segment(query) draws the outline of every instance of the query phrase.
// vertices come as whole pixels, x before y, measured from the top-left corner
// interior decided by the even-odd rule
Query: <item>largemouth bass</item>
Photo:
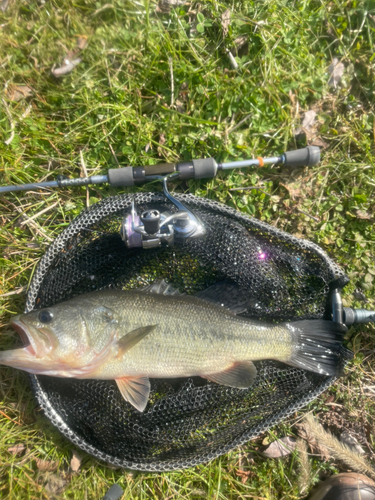
[[[36,374],[85,379],[104,379],[115,380],[123,397],[142,413],[147,405],[150,391],[149,378],[170,378],[199,376],[222,385],[239,388],[250,388],[256,377],[256,368],[252,360],[272,359],[321,374],[337,375],[342,337],[342,326],[330,321],[314,320],[268,324],[242,317],[212,301],[212,290],[198,297],[175,294],[170,285],[160,282],[155,286],[128,291],[107,290],[88,293],[51,307],[15,317],[11,323],[24,341],[24,347],[0,352],[0,363]]]

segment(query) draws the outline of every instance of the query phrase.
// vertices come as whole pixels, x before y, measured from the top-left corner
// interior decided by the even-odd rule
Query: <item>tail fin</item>
[[[293,366],[324,375],[331,376],[335,376],[339,375],[340,369],[340,353],[342,349],[343,334],[348,330],[344,325],[330,321],[322,320],[303,320],[286,324],[287,328],[292,331],[294,338],[294,343],[295,347],[291,358],[287,363]]]

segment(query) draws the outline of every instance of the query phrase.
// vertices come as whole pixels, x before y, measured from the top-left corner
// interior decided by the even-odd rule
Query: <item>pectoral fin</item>
[[[231,367],[224,371],[213,374],[202,376],[202,377],[214,382],[218,384],[236,388],[247,388],[253,385],[257,372],[255,365],[250,361],[245,361],[243,362],[236,363]]]
[[[147,404],[149,398],[150,390],[150,383],[148,377],[139,377],[135,378],[127,378],[115,379],[119,390],[124,399],[134,406],[138,411],[143,412]]]
[[[135,345],[159,325],[146,325],[148,326],[141,327],[132,331],[128,333],[118,340],[118,352],[117,357],[120,357]]]

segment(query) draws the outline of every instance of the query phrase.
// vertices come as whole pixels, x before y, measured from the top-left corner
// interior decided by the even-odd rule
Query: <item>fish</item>
[[[335,376],[339,373],[340,354],[345,326],[326,320],[300,320],[276,324],[259,321],[240,315],[246,308],[246,297],[235,303],[236,285],[226,283],[213,285],[195,296],[182,294],[162,279],[144,288],[131,290],[109,289],[86,293],[50,307],[15,316],[10,325],[18,332],[24,343],[23,347],[0,352],[0,363],[32,373],[60,377],[84,379],[115,380],[122,397],[141,413],[146,409],[150,392],[150,378],[174,378],[199,376],[215,383],[239,389],[247,389],[253,385],[258,373],[253,361],[268,359],[278,360],[292,366],[327,376]]]

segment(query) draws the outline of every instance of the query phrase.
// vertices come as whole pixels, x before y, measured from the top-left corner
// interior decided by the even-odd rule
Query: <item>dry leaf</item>
[[[356,300],[362,301],[366,303],[368,302],[367,298],[363,292],[361,290],[357,289],[353,292],[353,295]]]
[[[301,127],[294,130],[294,135],[297,136],[303,134],[306,136],[307,144],[317,146],[324,148],[328,147],[328,145],[317,133],[317,124],[315,121],[317,114],[314,110],[308,110],[304,115],[303,121]]]
[[[297,434],[308,443],[311,453],[315,455],[319,455],[322,460],[325,461],[330,460],[331,456],[327,448],[319,444],[316,440],[309,427],[304,423],[296,424]]]
[[[165,143],[166,141],[165,136],[162,132],[159,137],[159,141],[158,141],[160,146],[157,149],[159,156],[162,156],[163,154],[163,147],[162,147]]]
[[[23,452],[26,448],[24,444],[17,444],[7,449],[7,451],[14,455],[17,455]]]
[[[231,11],[228,9],[222,14],[221,21],[223,32],[223,37],[226,37],[228,33],[229,25],[230,27]]]
[[[313,110],[308,110],[310,111],[305,112],[303,121],[302,126],[302,128],[309,130],[311,129],[311,128],[314,124],[317,113]]]
[[[59,462],[57,461],[52,461],[35,458],[36,464],[39,471],[43,472],[50,471],[54,471],[58,468]]]
[[[88,41],[88,37],[83,35],[77,38],[77,47],[79,50],[83,50],[87,45]]]
[[[333,58],[332,62],[328,69],[328,73],[329,72],[331,76],[327,84],[336,88],[338,83],[339,83],[344,73],[345,68],[344,64],[337,59],[338,58]]]
[[[267,458],[280,458],[289,455],[295,449],[296,445],[296,439],[292,437],[286,436],[273,442],[262,452]]]
[[[70,464],[70,466],[73,472],[78,472],[80,468],[82,459],[78,452],[76,450],[72,450],[73,457],[72,458]]]
[[[171,9],[180,6],[184,5],[186,3],[185,0],[159,0],[158,7],[157,5],[156,11],[162,13],[169,13]]]
[[[301,187],[299,183],[291,183],[285,184],[280,182],[280,185],[284,187],[289,193],[291,199],[294,200],[297,198],[300,198],[302,194],[301,191]]]
[[[3,12],[5,12],[7,9],[9,5],[9,0],[2,0],[0,4],[0,10]]]
[[[184,104],[181,100],[177,99],[175,102],[176,109],[179,113],[183,113],[185,112],[185,108]]]
[[[298,128],[294,130],[294,134],[295,136],[304,133],[307,135],[310,135],[311,128],[312,128],[315,122],[316,114],[316,112],[312,110],[308,110],[310,111],[305,112],[301,128]],[[292,100],[292,97],[291,99],[293,106],[294,104],[294,95]]]
[[[246,471],[241,469],[237,469],[235,472],[237,476],[239,476],[241,479],[241,483],[244,484],[246,483],[249,478],[250,477],[255,474],[251,471]]]
[[[32,95],[32,89],[26,85],[12,85],[8,87],[7,91],[7,95],[8,99],[14,102],[17,102]]]
[[[65,58],[67,59],[64,59],[63,65],[59,68],[52,70],[52,74],[56,77],[60,77],[70,73],[74,68],[74,67],[78,65],[82,60],[83,59],[79,58],[72,60]]]
[[[49,475],[46,483],[45,488],[50,494],[55,495],[60,495],[64,490],[69,481],[60,475],[54,474],[50,474],[52,475]]]
[[[351,433],[347,430],[345,430],[340,436],[340,441],[346,445],[354,451],[360,454],[361,455],[365,454],[364,450],[360,445],[355,437],[351,435]]]
[[[330,145],[328,143],[324,141],[321,137],[317,136],[314,137],[308,140],[309,145],[317,146],[322,148],[326,148]]]
[[[372,218],[370,214],[366,212],[360,210],[356,210],[356,217],[359,219],[367,220],[371,220]]]
[[[234,43],[237,49],[237,51],[240,51],[240,49],[244,49],[246,44],[248,48],[248,35],[244,34],[243,35],[239,35],[235,40]]]

